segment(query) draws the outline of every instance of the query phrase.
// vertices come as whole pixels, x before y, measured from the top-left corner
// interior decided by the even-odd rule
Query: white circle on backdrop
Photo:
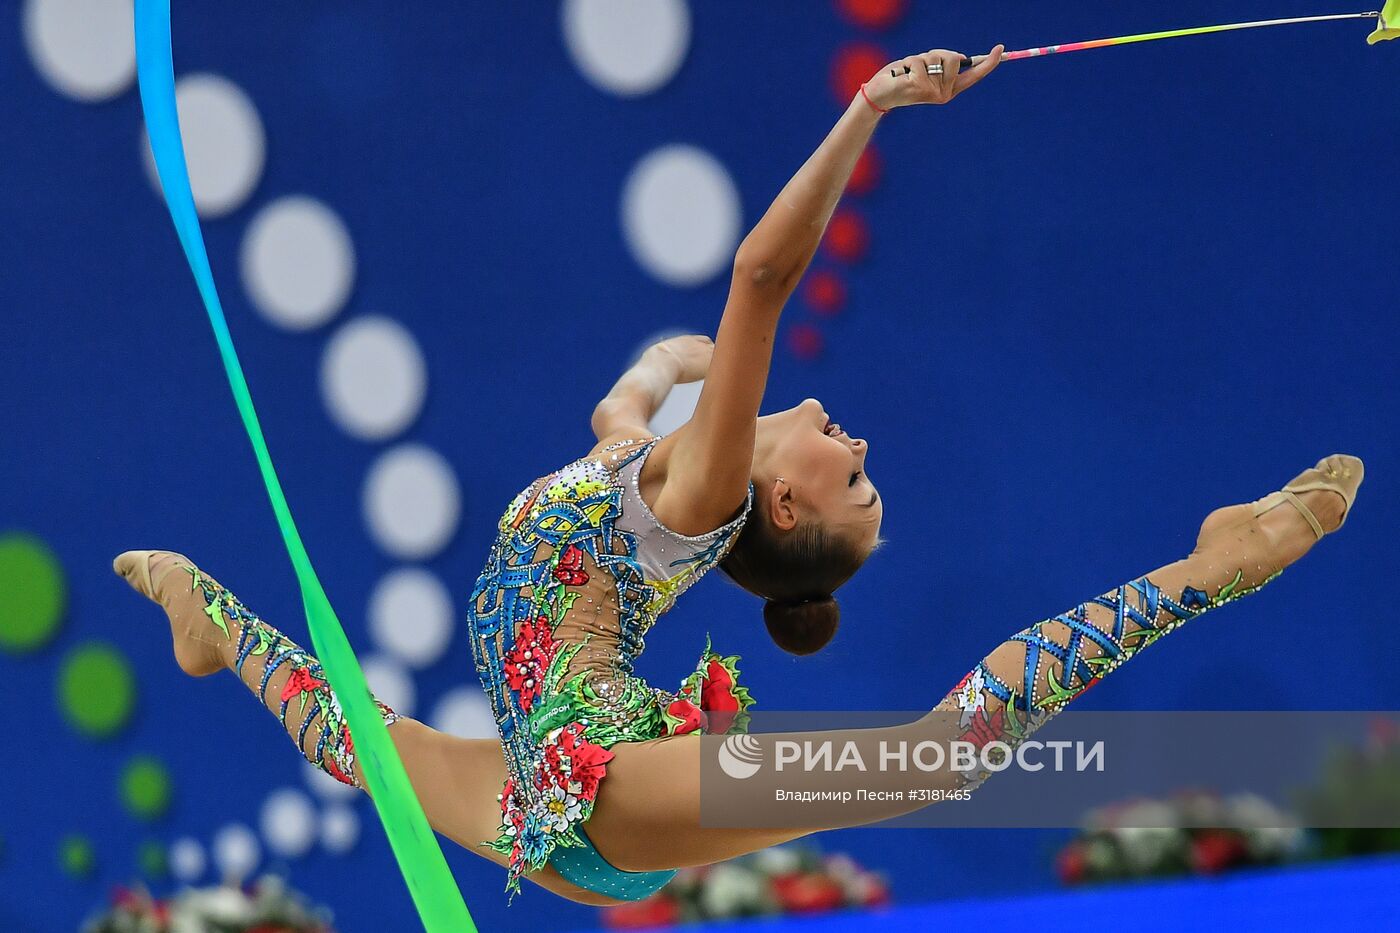
[[[448,648],[453,634],[453,607],[450,593],[436,575],[420,568],[400,568],[382,578],[371,595],[367,613],[370,631],[378,646],[401,661],[416,668],[423,668],[439,660]]]
[[[304,855],[315,843],[318,829],[316,812],[308,797],[300,791],[292,788],[283,788],[270,793],[264,800],[260,815],[260,828],[268,849],[275,854],[283,857],[294,858]]]
[[[701,380],[693,383],[675,385],[668,394],[650,421],[649,428],[653,434],[661,435],[671,433],[689,421],[695,410],[704,384]]]
[[[262,174],[266,146],[264,129],[253,103],[239,87],[223,77],[206,72],[183,76],[175,82],[177,110],[196,208],[202,217],[219,217],[236,210],[248,199]],[[147,134],[143,131],[143,151],[146,170],[154,188],[161,188]]]
[[[411,675],[399,662],[387,656],[374,654],[362,659],[361,666],[371,692],[381,701],[403,716],[412,716],[416,701],[416,685]]]
[[[168,851],[168,864],[173,877],[177,880],[188,883],[196,881],[204,874],[206,867],[206,857],[204,847],[194,839],[184,837],[173,842]]]
[[[345,800],[356,797],[359,793],[358,789],[353,786],[341,782],[314,765],[307,763],[305,769],[307,785],[318,797],[328,802]]]
[[[333,419],[347,433],[363,441],[386,440],[405,431],[420,414],[427,388],[426,364],[416,340],[402,325],[384,316],[362,316],[342,326],[327,344],[322,360],[320,378],[323,400]]]
[[[691,35],[690,11],[685,0],[566,0],[561,9],[562,27],[566,46],[576,66],[589,81],[600,89],[625,97],[639,96],[656,90],[671,79],[684,61]]]
[[[112,98],[125,91],[133,82],[136,70],[133,23],[133,5],[131,0],[26,0],[22,20],[25,44],[37,71],[57,92],[81,101],[95,102]]]
[[[621,209],[623,230],[633,256],[646,271],[665,283],[676,286],[691,286],[706,282],[731,264],[740,234],[741,214],[739,194],[728,172],[713,156],[698,148],[686,145],[667,145],[644,156],[633,169],[624,186]]]
[[[364,515],[372,536],[381,549],[398,558],[411,560],[431,557],[445,548],[457,530],[461,506],[458,485],[453,469],[439,453],[421,444],[403,444],[382,454],[371,467],[363,491]]]
[[[431,720],[432,727],[440,732],[463,738],[497,738],[498,732],[491,706],[483,691],[478,688],[464,686],[452,689],[443,695],[435,706]]]
[[[248,226],[242,241],[240,260],[243,284],[253,303],[270,322],[287,330],[302,331],[313,329],[329,321],[344,307],[352,288],[355,271],[355,253],[350,236],[339,216],[322,202],[306,196],[283,197],[260,209]]]
[[[333,806],[327,808],[322,815],[320,838],[324,848],[330,852],[338,855],[347,853],[353,849],[357,842],[360,830],[360,820],[354,810],[347,806]]]
[[[261,858],[261,851],[257,837],[247,826],[240,824],[229,824],[218,831],[214,838],[212,847],[215,862],[221,875],[221,880],[239,883],[251,876]]]

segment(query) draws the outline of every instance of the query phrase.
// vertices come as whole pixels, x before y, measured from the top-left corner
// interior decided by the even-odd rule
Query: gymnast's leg
[[[1363,475],[1357,459],[1334,455],[1298,477],[1286,489],[1258,502],[1215,510],[1203,523],[1195,550],[1189,556],[1014,635],[995,649],[921,721],[884,729],[764,736],[768,739],[907,742],[1002,741],[1014,748],[1088,687],[1191,618],[1256,591],[1307,552],[1322,534],[1338,529]],[[825,829],[866,824],[920,808],[924,804],[893,800],[852,801],[817,816],[831,822],[803,829],[735,829],[700,826],[700,742],[683,736],[616,747],[587,832],[604,857],[621,869],[638,871],[709,863]],[[797,791],[840,791],[851,779],[838,771],[815,771],[782,774],[781,787]],[[897,790],[907,786],[907,777],[894,770],[883,776],[874,769],[859,776],[863,788]],[[952,790],[975,787],[983,776],[946,772],[923,776]]]
[[[118,556],[113,566],[136,590],[161,605],[169,618],[177,662],[186,673],[198,677],[230,669],[277,718],[307,761],[344,782],[364,789],[364,776],[342,717],[340,703],[327,683],[317,659],[250,610],[229,591],[181,555],[168,552],[131,551]],[[498,795],[507,775],[498,741],[465,739],[443,734],[411,718],[399,716],[381,703],[379,708],[431,827],[469,850],[504,866],[506,858],[482,844],[498,836],[500,815]],[[612,904],[612,899],[574,886],[548,868],[530,875],[529,879],[562,896],[588,904]]]
[[[173,553],[134,551],[118,556],[113,566],[136,590],[164,607],[170,622],[177,662],[186,673],[199,677],[230,669],[278,720],[306,760],[344,783],[365,788],[364,776],[338,701],[315,657],[246,607],[229,591],[182,556]],[[379,708],[433,828],[463,845],[489,857],[495,854],[477,844],[494,838],[498,829],[495,796],[506,776],[497,742],[459,739],[439,733],[414,720],[398,716],[380,702]]]

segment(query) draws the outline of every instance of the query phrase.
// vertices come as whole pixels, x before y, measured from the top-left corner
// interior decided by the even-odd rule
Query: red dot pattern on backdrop
[[[824,269],[815,271],[806,277],[803,286],[803,299],[814,312],[825,317],[830,317],[838,314],[846,302],[846,289],[844,283],[833,271]]]
[[[871,43],[853,42],[845,45],[838,50],[833,60],[831,71],[831,89],[839,102],[844,108],[859,91],[860,86],[866,82],[891,60],[882,48]]]
[[[846,107],[864,84],[891,60],[885,49],[869,41],[850,41],[836,50],[830,63],[830,85],[839,106]],[[869,250],[870,230],[863,217],[848,208],[841,208],[833,218],[822,243],[825,256],[841,264],[858,262]],[[819,268],[810,271],[803,281],[800,296],[811,313],[820,318],[832,318],[843,310],[847,301],[847,290],[843,275],[838,269]],[[907,12],[908,0],[832,0],[839,15],[857,27],[877,30],[890,28]],[[816,360],[823,352],[824,334],[819,322],[806,321],[794,324],[786,332],[786,345],[793,356],[804,361]],[[868,146],[859,158],[844,195],[855,197],[867,195],[878,187],[882,174],[881,161],[873,146]]]
[[[848,263],[854,263],[863,258],[868,250],[870,237],[868,227],[864,219],[851,208],[839,208],[830,222],[824,240],[824,245],[827,253],[835,259]]]
[[[801,360],[808,361],[815,359],[820,356],[824,345],[824,338],[822,332],[815,326],[809,323],[798,323],[790,327],[787,334],[788,347],[794,356]]]
[[[855,195],[863,195],[868,193],[876,187],[881,177],[882,168],[879,157],[871,143],[863,152],[858,159],[846,189],[847,193]]]
[[[907,6],[906,0],[836,0],[837,9],[847,20],[859,26],[872,29],[886,29],[895,24],[905,13]]]

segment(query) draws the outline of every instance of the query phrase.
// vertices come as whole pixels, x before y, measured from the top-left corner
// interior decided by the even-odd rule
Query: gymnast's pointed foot
[[[1312,468],[1302,472],[1282,489],[1254,502],[1215,510],[1203,523],[1198,540],[1197,553],[1211,553],[1242,565],[1247,577],[1261,575],[1265,578],[1279,572],[1305,555],[1322,537],[1339,529],[1349,513],[1364,475],[1364,465],[1359,458],[1342,454],[1335,454],[1324,458]],[[1264,581],[1251,579],[1251,585]]]
[[[155,550],[126,551],[114,560],[112,568],[138,592],[162,606],[170,622],[175,657],[183,672],[196,677],[207,676],[225,668],[232,641],[223,630],[227,625],[217,601],[210,605],[198,583],[206,580],[219,594],[224,591],[212,579],[202,574],[188,558],[174,552]],[[209,612],[212,604],[219,621]]]

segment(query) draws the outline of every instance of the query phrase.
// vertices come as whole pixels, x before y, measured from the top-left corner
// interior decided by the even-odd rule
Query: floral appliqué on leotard
[[[534,482],[516,497],[501,519],[488,561],[474,588],[467,616],[476,668],[493,708],[509,773],[501,798],[502,833],[490,846],[509,857],[508,890],[518,890],[521,874],[544,867],[555,848],[584,845],[581,825],[589,818],[614,745],[688,733],[742,731],[752,699],[737,682],[737,657],[721,657],[706,645],[697,667],[674,693],[653,688],[633,673],[633,661],[644,650],[644,634],[688,586],[724,559],[748,515],[753,491],[738,517],[708,534],[684,537],[661,524],[640,497],[639,474],[657,440],[621,442]]]

